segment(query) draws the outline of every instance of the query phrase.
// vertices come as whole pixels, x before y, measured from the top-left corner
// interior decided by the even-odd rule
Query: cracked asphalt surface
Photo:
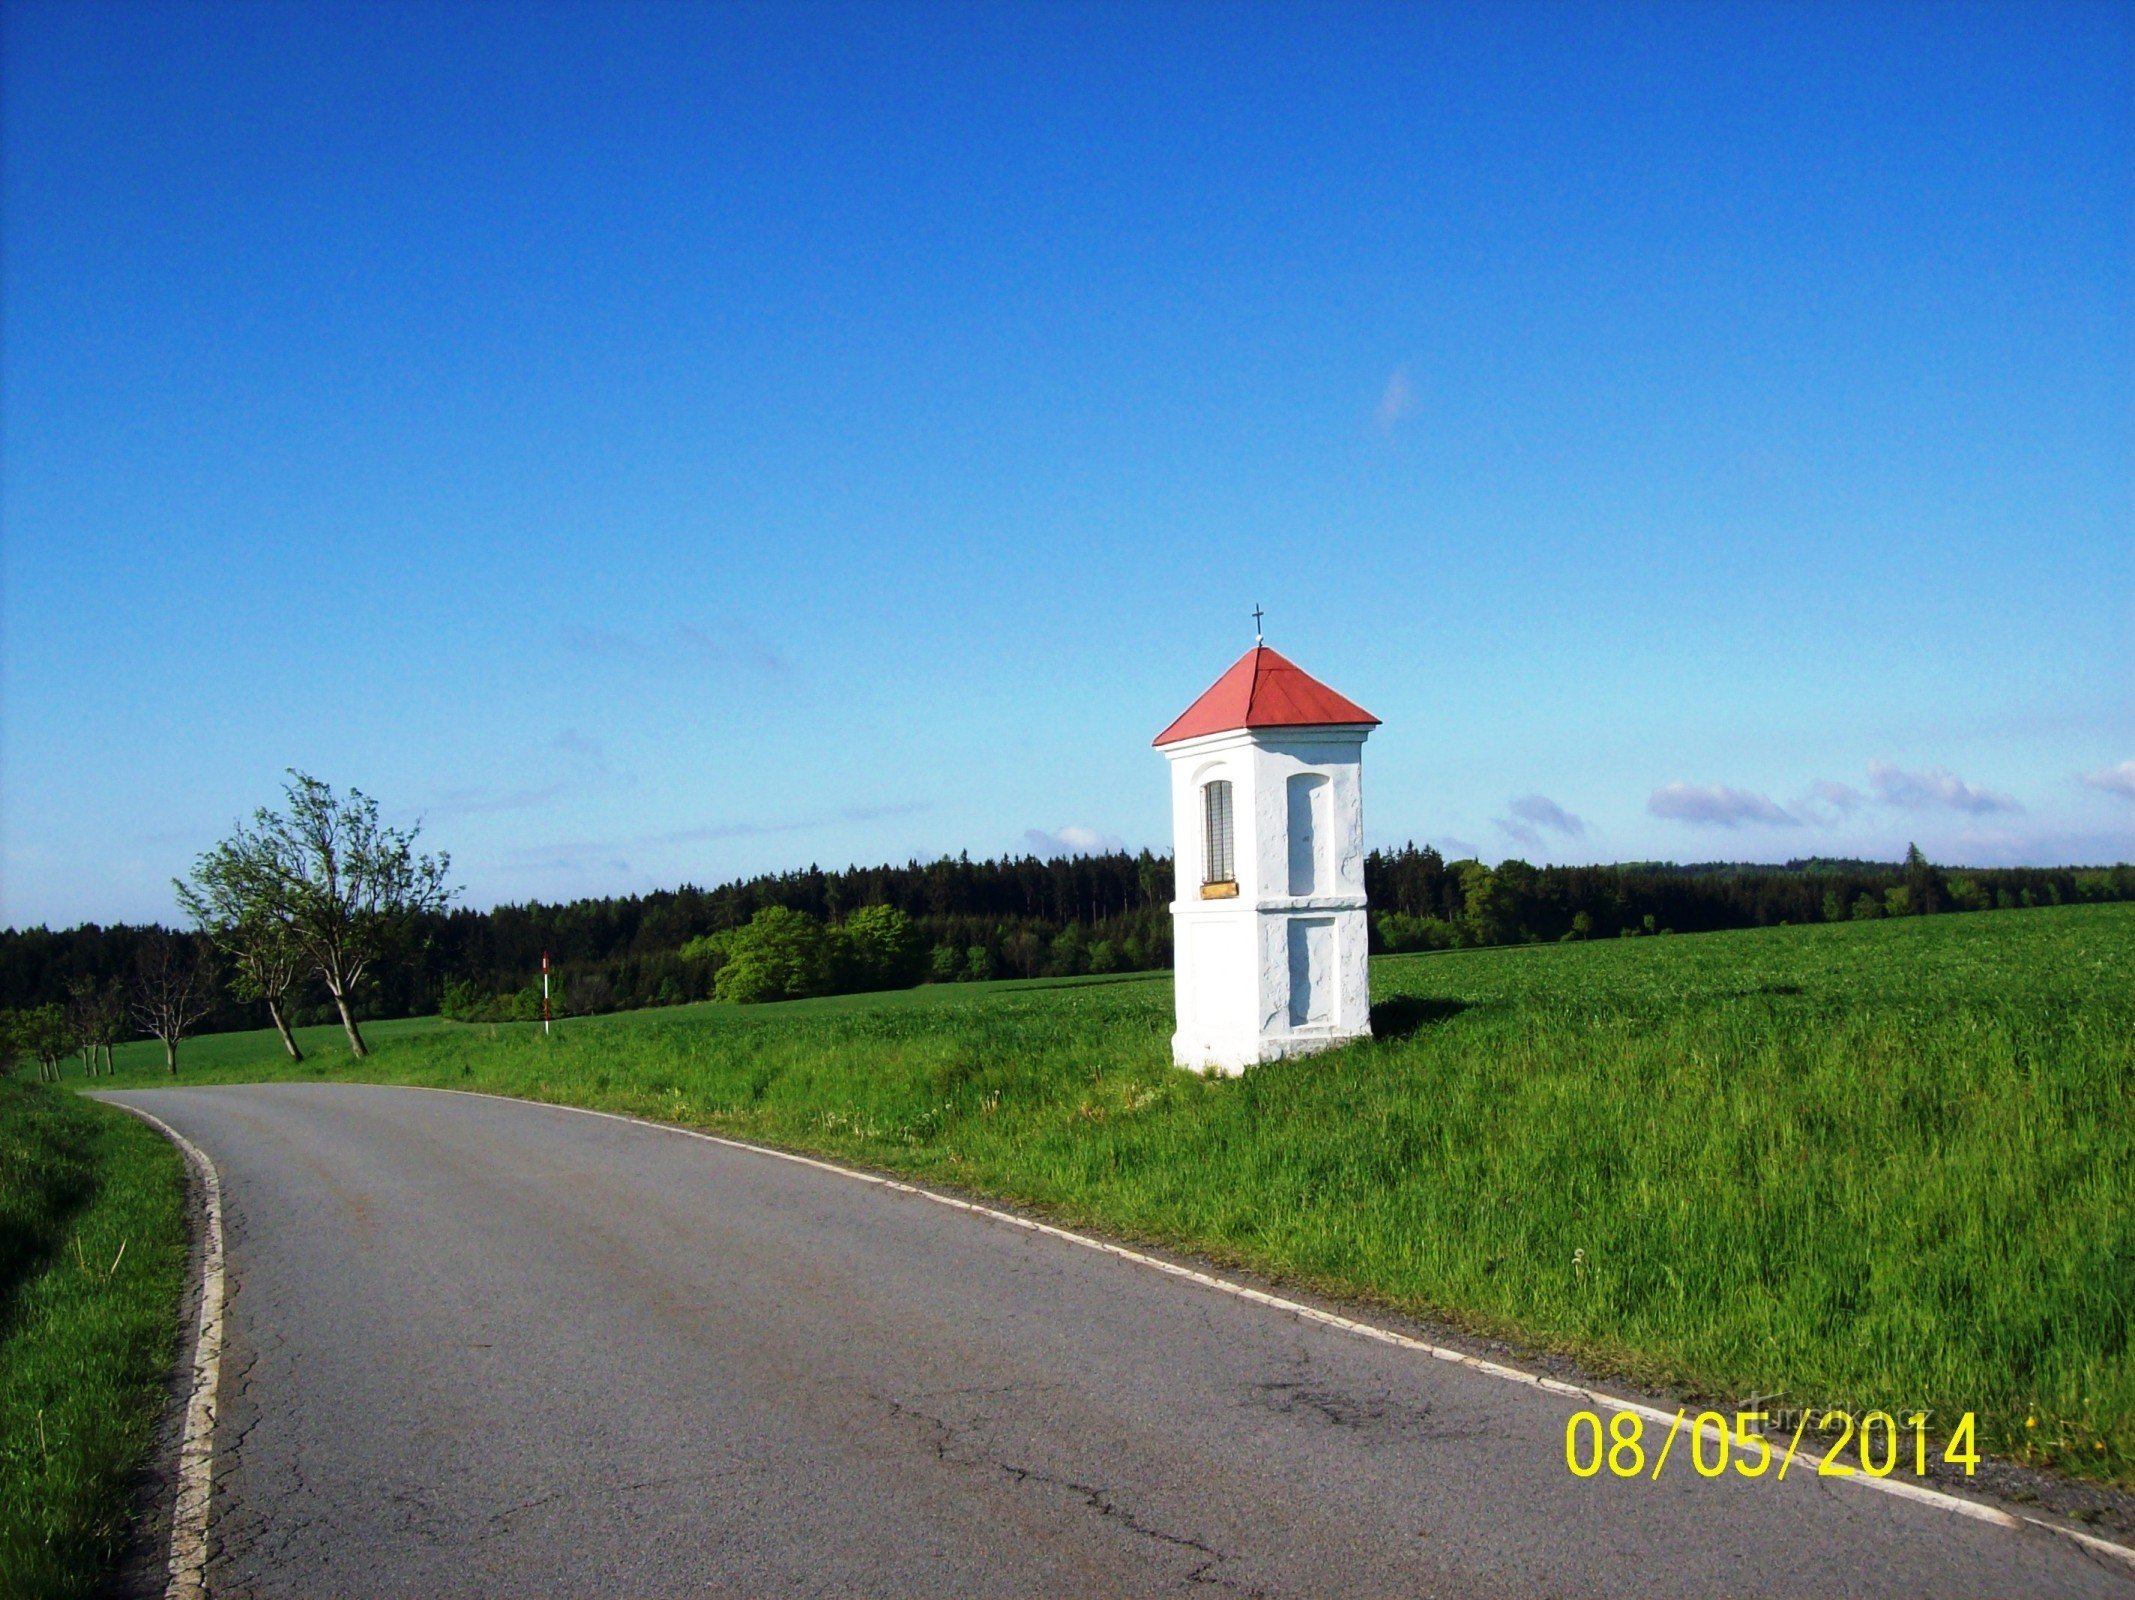
[[[2088,1595],[2135,1596],[2135,1574],[2040,1529],[2019,1533],[1810,1477],[1704,1480],[1678,1459],[1660,1481],[1574,1480],[1563,1460],[1570,1401],[1322,1327],[1078,1247],[786,1161],[545,1106],[375,1086],[287,1084],[123,1092],[204,1147],[222,1171],[231,1282],[208,1577],[213,1596],[1114,1595],[1210,1590],[1252,1595]]]

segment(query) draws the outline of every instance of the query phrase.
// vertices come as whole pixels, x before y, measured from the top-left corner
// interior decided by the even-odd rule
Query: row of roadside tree
[[[383,824],[376,801],[356,789],[337,796],[327,783],[292,770],[282,811],[263,807],[197,860],[190,875],[173,881],[177,901],[196,925],[190,933],[151,928],[132,941],[132,963],[125,975],[70,973],[64,997],[0,1010],[0,1054],[6,1064],[31,1059],[48,1079],[70,1055],[80,1053],[87,1074],[111,1070],[112,1048],[136,1030],[163,1042],[167,1070],[177,1072],[179,1042],[222,1009],[224,990],[241,1006],[262,1009],[293,1060],[303,1057],[291,1024],[290,998],[302,988],[316,984],[329,997],[355,1056],[368,1054],[357,1016],[364,985],[379,963],[407,953],[426,919],[442,913],[450,903],[449,856],[415,851],[416,831]]]

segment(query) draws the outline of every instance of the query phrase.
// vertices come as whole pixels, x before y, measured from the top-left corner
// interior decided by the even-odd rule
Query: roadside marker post
[[[548,953],[545,949],[542,954],[542,1018],[544,1037],[549,1036],[551,1031],[550,981],[550,962]]]

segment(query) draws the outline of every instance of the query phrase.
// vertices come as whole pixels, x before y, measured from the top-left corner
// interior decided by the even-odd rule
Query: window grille
[[[1232,788],[1231,781],[1218,779],[1204,785],[1204,884],[1229,883],[1235,881]]]

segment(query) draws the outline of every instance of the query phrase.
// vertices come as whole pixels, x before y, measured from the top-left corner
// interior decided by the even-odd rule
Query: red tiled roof
[[[1260,645],[1250,650],[1153,741],[1156,747],[1222,731],[1266,727],[1378,724],[1379,719],[1308,674],[1270,648]]]

